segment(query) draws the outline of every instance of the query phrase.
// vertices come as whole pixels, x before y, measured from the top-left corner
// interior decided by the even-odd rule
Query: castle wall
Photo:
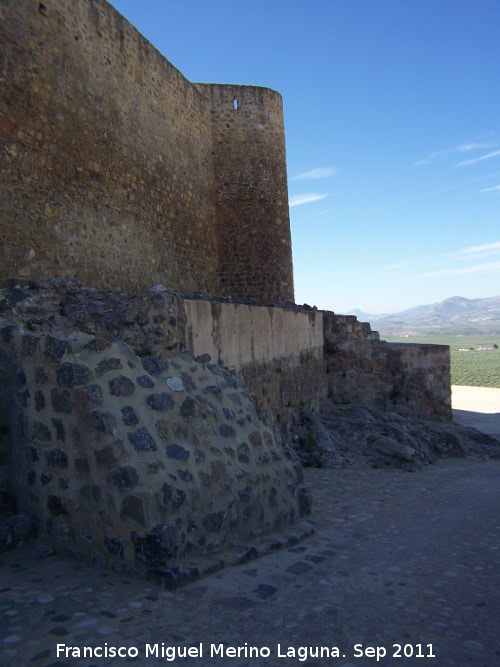
[[[356,317],[323,313],[323,323],[325,343],[324,348],[329,397],[335,404],[354,405],[366,405],[380,410],[393,409],[402,412],[413,412],[424,418],[451,420],[450,353],[448,346],[404,343],[397,344],[380,341],[378,332],[372,331],[368,323],[359,322]]]
[[[322,312],[275,308],[190,299],[157,286],[143,294],[98,290],[81,286],[67,280],[56,280],[40,283],[25,279],[20,281],[8,280],[8,288],[0,291],[0,312],[5,319],[0,319],[0,377],[3,381],[0,393],[0,423],[7,421],[11,396],[15,388],[15,363],[2,347],[3,342],[8,342],[12,329],[20,325],[26,330],[37,334],[58,332],[69,336],[76,331],[106,339],[120,339],[141,357],[160,356],[170,358],[187,349],[198,355],[241,372],[247,389],[259,414],[271,426],[289,410],[304,406],[313,409],[326,394],[327,384],[322,348],[323,342]],[[9,463],[10,434],[0,428],[0,467]]]
[[[211,110],[213,141],[216,211],[219,245],[220,289],[223,296],[236,294],[255,299],[259,304],[294,300],[292,259],[289,214],[282,98],[276,91],[257,87],[225,85],[198,86],[206,98]],[[238,107],[233,107],[233,98]]]
[[[449,346],[432,344],[387,343],[388,359],[388,366],[392,379],[392,397],[395,402],[404,405],[422,416],[428,415],[446,420],[451,420],[450,350]]]
[[[2,247],[1,276],[75,276],[92,285],[129,289],[144,288],[160,280],[177,289],[217,291],[217,249],[212,184],[211,129],[200,93],[116,11],[104,1],[47,0],[45,13],[34,0],[10,0],[2,5],[2,48],[1,141],[7,148],[2,157]]]
[[[0,8],[0,141],[2,152],[0,278],[70,276],[95,286],[140,291],[160,282],[172,290],[227,294],[237,299],[253,297],[259,302],[294,300],[281,97],[276,93],[263,88],[193,85],[104,0],[45,0],[6,0]],[[233,109],[232,98],[236,91],[241,98],[240,108]]]

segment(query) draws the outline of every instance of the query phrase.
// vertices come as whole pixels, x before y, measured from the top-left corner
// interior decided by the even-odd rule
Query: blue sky
[[[113,4],[159,51],[191,81],[263,85],[280,91],[284,104],[296,301],[347,314],[357,308],[369,313],[394,312],[458,295],[470,298],[500,295],[500,87],[497,80],[500,63],[500,0],[251,0],[112,0]]]

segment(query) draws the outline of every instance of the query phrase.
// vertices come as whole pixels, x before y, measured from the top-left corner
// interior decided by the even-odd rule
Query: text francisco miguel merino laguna
[[[179,658],[211,658],[215,659],[224,657],[233,658],[243,657],[248,658],[270,657],[283,658],[295,658],[302,662],[310,658],[342,658],[346,657],[337,646],[301,646],[297,647],[278,644],[272,649],[266,646],[250,646],[246,643],[242,646],[231,646],[224,643],[215,644],[211,643],[207,649],[202,643],[189,646],[170,646],[163,643],[145,644],[143,651],[145,657],[162,658],[168,662],[172,662]],[[105,644],[100,646],[92,647],[88,646],[80,647],[58,643],[56,651],[57,657],[74,658],[137,658],[140,650],[134,646],[117,646]],[[393,644],[391,649],[383,646],[365,646],[356,643],[352,648],[354,658],[363,657],[372,657],[378,661],[392,651],[392,657],[420,657],[435,658],[432,644]]]

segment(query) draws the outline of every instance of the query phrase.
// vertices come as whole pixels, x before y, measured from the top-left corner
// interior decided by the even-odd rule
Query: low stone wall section
[[[363,405],[380,410],[393,410],[403,413],[417,411],[420,417],[450,421],[451,416],[450,352],[448,346],[405,343],[389,343],[380,340],[378,332],[372,331],[369,323],[359,322],[356,317],[323,312],[324,346],[325,363],[328,380],[328,395],[334,404],[347,406]]]
[[[386,343],[388,356],[388,368],[393,379],[393,400],[422,416],[428,415],[449,421],[452,417],[451,402],[450,347],[445,345],[425,344]]]
[[[287,529],[309,510],[310,497],[302,485],[302,472],[295,458],[277,443],[272,432],[259,421],[253,403],[244,389],[242,376],[186,352],[170,358],[158,356],[138,357],[126,344],[84,334],[40,334],[13,330],[9,353],[16,362],[14,405],[10,427],[13,444],[12,480],[19,509],[34,519],[39,535],[62,552],[90,561],[127,571],[147,572],[156,576],[187,560],[251,543],[264,535]]]
[[[314,410],[327,393],[327,385],[323,352],[323,316],[322,311],[286,308],[264,307],[239,304],[186,300],[184,304],[187,324],[187,347],[195,353],[208,352],[219,364],[240,370],[259,414],[271,424],[275,425],[289,421],[290,413],[304,406]]]
[[[197,355],[209,355],[213,362],[241,371],[260,417],[272,424],[286,415],[288,410],[304,405],[313,410],[327,392],[327,387],[323,353],[322,312],[295,308],[264,307],[179,294],[158,285],[143,293],[98,290],[68,279],[55,279],[43,282],[20,279],[7,281],[6,288],[0,291],[0,314],[10,326],[20,324],[26,329],[35,333],[59,332],[69,334],[78,331],[96,336],[123,341],[139,355],[175,356],[187,348]],[[5,388],[12,384],[8,379],[10,363],[7,357],[0,365]],[[5,437],[0,432],[0,463],[7,460]]]

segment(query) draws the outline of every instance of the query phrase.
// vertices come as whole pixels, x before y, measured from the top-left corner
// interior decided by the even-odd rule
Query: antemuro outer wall
[[[0,7],[0,118],[1,216],[0,277],[19,276],[42,278],[71,275],[93,286],[124,289],[146,289],[159,282],[174,290],[225,294],[262,303],[293,300],[293,280],[286,172],[284,128],[281,95],[270,89],[247,86],[192,84],[105,0],[5,0]]]

